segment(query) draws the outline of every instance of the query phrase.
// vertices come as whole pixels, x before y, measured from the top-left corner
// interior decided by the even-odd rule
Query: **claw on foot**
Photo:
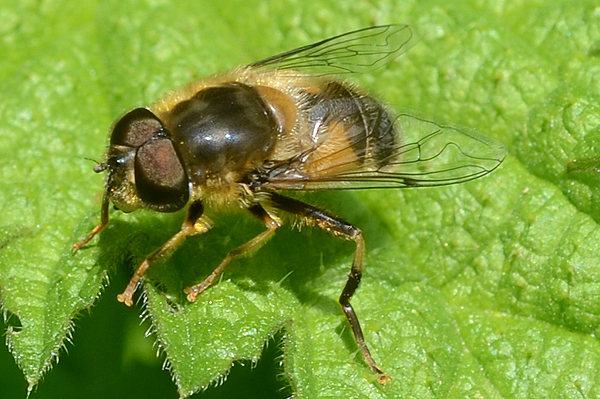
[[[184,289],[184,293],[187,294],[187,299],[188,301],[194,303],[199,293],[196,287],[198,286],[191,286],[193,287],[188,287]]]
[[[185,288],[183,292],[187,294],[187,298],[189,302],[195,302],[198,296],[208,288],[210,287],[211,283],[206,281],[210,279],[208,277],[206,280],[201,283]]]
[[[118,301],[125,304],[126,306],[130,307],[134,304],[133,303],[131,296],[125,293],[117,295],[117,299]]]
[[[133,296],[136,289],[137,288],[137,284],[131,284],[131,283],[126,287],[125,291],[117,296],[117,300],[122,303],[129,307],[133,306]]]

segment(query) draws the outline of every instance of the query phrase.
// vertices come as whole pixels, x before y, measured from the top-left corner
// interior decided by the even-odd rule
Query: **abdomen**
[[[313,141],[317,144],[317,148],[307,159],[305,163],[305,172],[312,177],[330,175],[341,173],[345,170],[353,170],[373,163],[379,168],[391,162],[396,142],[396,137],[393,120],[381,104],[370,96],[361,94],[338,82],[330,81],[322,84],[319,91],[307,93],[307,104],[304,108]]]

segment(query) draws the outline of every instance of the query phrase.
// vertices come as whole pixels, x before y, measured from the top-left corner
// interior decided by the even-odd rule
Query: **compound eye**
[[[111,145],[119,145],[133,147],[138,147],[150,139],[157,137],[165,130],[159,118],[146,108],[138,108],[131,111],[121,118],[114,126],[111,136]]]
[[[148,208],[163,212],[174,212],[184,207],[189,198],[188,179],[177,153],[174,148],[173,144],[169,138],[160,138],[145,142],[138,150],[135,161],[135,184],[138,195]]]

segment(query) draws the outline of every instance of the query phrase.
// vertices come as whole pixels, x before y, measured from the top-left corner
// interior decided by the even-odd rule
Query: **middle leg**
[[[199,294],[200,294],[212,285],[219,275],[220,276],[228,265],[236,258],[246,255],[251,251],[259,248],[267,242],[273,235],[278,228],[282,225],[280,221],[271,216],[261,205],[257,204],[249,208],[250,212],[265,224],[267,229],[242,245],[230,251],[212,273],[201,282],[185,289],[184,291],[187,295],[187,301],[194,302]]]

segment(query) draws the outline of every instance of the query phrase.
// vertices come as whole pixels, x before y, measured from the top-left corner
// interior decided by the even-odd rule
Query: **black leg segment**
[[[270,196],[270,202],[277,209],[299,216],[309,225],[316,225],[333,235],[354,241],[356,245],[356,249],[352,266],[345,286],[339,298],[339,302],[348,321],[358,346],[364,359],[373,372],[378,375],[379,382],[384,384],[391,379],[384,371],[379,368],[369,351],[357,316],[350,302],[352,297],[359,285],[362,275],[365,246],[363,235],[360,229],[326,211],[291,198],[273,193]]]

